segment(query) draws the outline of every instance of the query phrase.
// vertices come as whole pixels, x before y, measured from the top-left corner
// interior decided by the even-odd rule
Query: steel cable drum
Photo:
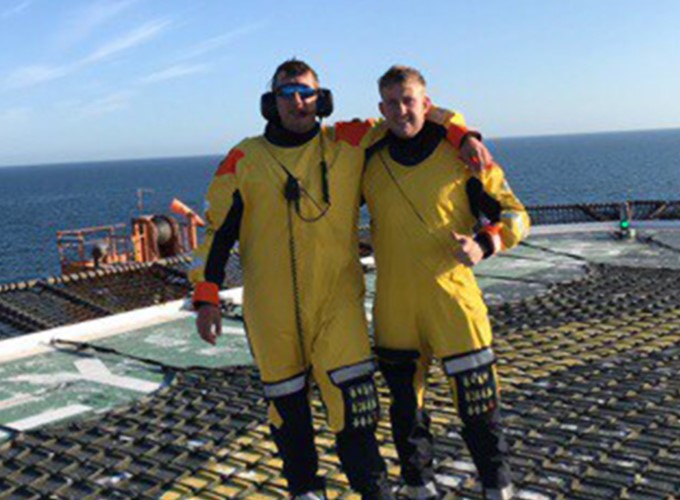
[[[173,228],[171,223],[166,216],[158,215],[152,216],[152,221],[156,228],[157,232],[156,241],[159,246],[166,245],[173,237]]]
[[[175,219],[171,217],[163,215],[154,215],[151,220],[156,233],[154,237],[161,258],[165,258],[175,256],[184,252],[181,239],[181,230],[179,225]]]

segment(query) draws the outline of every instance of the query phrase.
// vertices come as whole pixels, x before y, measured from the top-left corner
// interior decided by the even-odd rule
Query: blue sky
[[[633,1],[629,0],[500,0],[479,2],[391,0],[330,2],[309,1],[105,0],[0,0],[0,165],[223,153],[242,137],[260,133],[263,123],[258,110],[259,98],[278,62],[295,55],[316,67],[323,83],[334,91],[337,109],[331,120],[377,115],[376,78],[393,63],[414,65],[425,73],[434,102],[464,112],[469,122],[490,137],[498,137],[680,127],[680,2],[674,0]]]

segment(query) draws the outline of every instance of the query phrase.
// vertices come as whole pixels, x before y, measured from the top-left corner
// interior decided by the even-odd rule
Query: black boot
[[[343,469],[353,490],[360,494],[363,500],[389,500],[394,498],[388,482],[385,463],[380,455],[374,428],[369,427],[358,429],[346,429],[336,435],[337,451]]]

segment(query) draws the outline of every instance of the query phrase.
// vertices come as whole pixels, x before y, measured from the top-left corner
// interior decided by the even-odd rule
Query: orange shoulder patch
[[[468,132],[467,128],[463,126],[454,124],[450,124],[447,128],[447,139],[454,148],[459,149],[461,145],[461,141]]]
[[[224,160],[220,164],[216,173],[215,176],[220,176],[224,175],[235,174],[236,170],[236,165],[245,155],[241,150],[237,149],[232,149]]]
[[[368,132],[373,126],[373,120],[362,121],[357,119],[350,122],[340,122],[335,125],[336,141],[344,141],[353,146],[358,146]]]

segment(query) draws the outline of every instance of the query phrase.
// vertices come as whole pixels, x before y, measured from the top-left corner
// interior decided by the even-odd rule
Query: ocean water
[[[177,197],[195,209],[201,210],[206,189],[220,156],[199,157],[0,168],[0,283],[37,278],[60,273],[55,231],[127,222],[137,213],[137,188],[154,190],[144,196],[145,213],[167,213],[172,197]],[[680,199],[680,130],[615,133],[487,140],[496,158],[504,168],[512,188],[526,205],[589,202],[613,202],[631,199]]]
[[[137,207],[137,188],[154,190],[144,195],[144,213],[168,213],[171,200],[176,197],[195,209],[202,211],[204,194],[220,158],[215,156],[150,160],[143,160],[0,168],[0,270],[0,283],[43,277],[60,273],[59,258],[56,243],[57,230],[75,229],[120,223],[128,224],[131,218],[139,214]]]

